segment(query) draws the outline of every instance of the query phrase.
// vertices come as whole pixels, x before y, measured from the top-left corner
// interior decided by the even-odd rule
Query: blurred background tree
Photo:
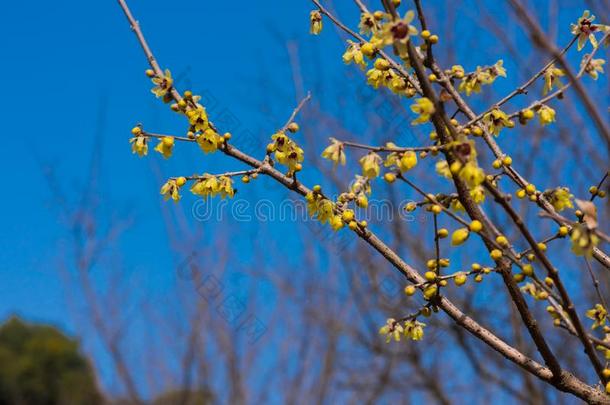
[[[94,405],[102,403],[102,397],[97,387],[95,375],[88,360],[80,351],[78,341],[69,338],[53,327],[29,324],[16,317],[12,317],[0,327],[0,398],[0,405],[52,405],[56,404],[75,405]]]

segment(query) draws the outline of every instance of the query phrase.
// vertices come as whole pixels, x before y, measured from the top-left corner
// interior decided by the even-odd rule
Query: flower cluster
[[[386,167],[395,167],[401,173],[407,172],[412,169],[417,165],[418,161],[417,154],[412,151],[407,151],[403,152],[392,152],[388,154],[385,160],[384,165]],[[397,147],[392,143],[387,143],[386,146],[391,149]]]
[[[209,196],[213,197],[219,195],[224,199],[228,196],[232,198],[235,193],[233,186],[233,182],[232,178],[223,175],[219,176],[216,176],[205,174],[197,179],[191,187],[190,191],[194,194],[205,198]]]
[[[462,92],[469,96],[473,93],[480,93],[482,85],[490,85],[499,77],[506,77],[506,71],[503,65],[503,61],[499,60],[496,64],[486,67],[482,67],[478,66],[474,72],[467,74],[464,73],[463,67],[459,65],[453,66],[451,72],[453,77],[460,78],[462,79],[458,87],[458,91]]]
[[[288,169],[287,175],[290,177],[302,169],[301,163],[304,159],[304,151],[289,137],[288,137],[284,131],[279,131],[271,137],[273,142],[267,146],[267,153],[274,153],[275,159],[281,164],[285,165]]]
[[[308,213],[309,213],[311,217],[314,217],[323,224],[327,223],[336,231],[343,227],[343,218],[336,212],[336,208],[334,203],[322,195],[318,186],[314,188],[314,190],[308,193],[305,197],[307,204]]]
[[[414,319],[411,319],[404,322],[404,326],[393,318],[389,318],[384,326],[379,329],[379,334],[386,336],[386,343],[393,339],[398,342],[401,338],[401,336],[414,341],[423,340],[425,324]]]

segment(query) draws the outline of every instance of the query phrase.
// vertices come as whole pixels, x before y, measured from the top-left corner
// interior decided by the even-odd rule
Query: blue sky
[[[169,241],[157,189],[164,177],[226,167],[218,157],[210,158],[201,169],[198,152],[179,148],[182,158],[165,162],[151,152],[149,159],[133,157],[128,142],[130,127],[139,122],[160,133],[176,133],[184,130],[181,120],[161,105],[150,93],[150,83],[144,74],[146,60],[115,1],[56,2],[36,1],[5,4],[0,21],[0,74],[4,96],[0,101],[3,147],[0,169],[5,175],[5,195],[0,201],[2,221],[0,260],[0,320],[14,312],[33,320],[50,322],[72,332],[76,327],[65,311],[65,296],[57,270],[69,239],[61,217],[61,209],[44,173],[51,168],[64,195],[71,202],[87,184],[92,152],[97,147],[101,157],[98,204],[103,215],[133,219],[133,225],[119,242],[127,253],[120,258],[145,290],[162,294],[165,285],[175,283],[176,256],[167,248]],[[344,77],[346,69],[340,61],[341,41],[328,21],[321,39],[308,36],[309,1],[243,0],[230,2],[183,0],[173,2],[132,0],[130,5],[162,67],[169,67],[182,85],[215,97],[218,112],[229,110],[241,122],[239,131],[249,130],[264,148],[263,133],[268,135],[285,122],[296,101],[286,42],[298,39],[304,68],[317,70],[316,80],[306,78],[304,88],[314,91],[314,98],[331,113],[345,117],[354,130],[366,127],[335,102],[331,81]],[[476,8],[465,7],[465,16],[452,21],[443,11],[435,15],[437,21],[453,24],[464,40],[454,51],[461,56],[473,41],[489,46],[497,39],[480,37],[481,31],[469,29],[469,20],[477,18]],[[242,236],[240,261],[248,265],[255,253],[247,250],[247,238],[256,237],[256,228],[236,223],[234,233]],[[505,50],[488,47],[480,60],[463,62],[467,69],[495,62]],[[243,198],[262,196],[273,184],[263,181],[251,188],[243,187]],[[355,24],[356,14],[351,2],[337,1],[342,18]],[[573,7],[560,10],[564,27],[582,12]],[[189,206],[169,209],[187,213],[186,220],[190,227],[202,226],[188,216]],[[287,192],[278,190],[269,195],[274,198],[286,198]],[[566,28],[561,28],[559,44],[570,36]],[[213,243],[215,233],[206,229],[204,239]],[[523,36],[513,22],[507,22],[509,29]],[[503,11],[492,8],[491,13],[500,19]],[[287,236],[292,246],[298,246],[298,238]],[[284,233],[293,225],[277,224]],[[304,178],[315,182],[315,171]],[[364,80],[350,84],[364,88]],[[195,199],[187,198],[185,204],[192,204]],[[505,62],[510,72],[511,60]],[[229,169],[241,168],[231,163]],[[518,148],[507,144],[509,150]]]

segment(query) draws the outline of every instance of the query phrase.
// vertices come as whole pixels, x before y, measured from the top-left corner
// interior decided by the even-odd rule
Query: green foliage
[[[93,405],[102,403],[102,397],[97,389],[94,375],[88,361],[79,351],[79,343],[70,339],[53,327],[27,324],[17,318],[12,318],[0,327],[0,405],[51,405],[55,404],[70,405],[86,404]]]

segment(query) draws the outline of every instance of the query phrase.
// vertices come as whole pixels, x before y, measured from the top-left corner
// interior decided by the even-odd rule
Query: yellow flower
[[[585,62],[589,55],[584,55],[583,59],[581,62],[581,70],[584,66],[584,71],[591,77],[595,80],[599,79],[598,78],[598,73],[604,73],[603,65],[605,64],[605,60],[601,59],[591,59],[585,66]]]
[[[233,196],[234,198],[235,191],[233,188],[233,179],[227,176],[219,176],[218,181],[217,194],[220,194],[221,198],[223,199],[228,196],[232,198]]]
[[[417,159],[417,155],[415,152],[411,151],[406,151],[408,152],[403,153],[402,157],[398,160],[397,161],[397,166],[401,172],[405,172],[410,170],[417,165],[418,160]]]
[[[308,213],[309,213],[311,217],[316,217],[322,224],[329,223],[333,226],[333,221],[336,221],[335,216],[341,221],[341,217],[334,214],[334,204],[329,200],[325,198],[322,195],[312,192],[306,195]]]
[[[472,188],[471,189],[469,193],[471,197],[475,203],[480,204],[484,202],[485,198],[485,188],[480,185]]]
[[[435,107],[431,100],[425,97],[417,99],[415,103],[411,105],[411,109],[414,113],[419,114],[419,117],[412,122],[413,126],[414,125],[427,122],[435,111]]]
[[[419,341],[423,339],[424,335],[424,329],[423,329],[426,325],[416,320],[409,320],[404,322],[404,336],[414,341]]]
[[[186,110],[186,115],[188,119],[191,126],[190,130],[193,132],[201,132],[206,131],[209,127],[209,122],[207,114],[205,109],[203,106],[197,105],[197,108]]]
[[[497,76],[505,77],[506,79],[506,70],[503,66],[503,60],[498,60],[491,68],[491,72],[490,72],[493,79],[492,82],[494,81]]]
[[[343,228],[344,224],[341,216],[337,215],[334,215],[329,221],[329,222],[331,226],[334,231],[337,231]]]
[[[380,164],[382,160],[379,155],[373,152],[369,152],[368,154],[362,157],[359,161],[362,167],[362,172],[365,177],[372,179],[380,175]]]
[[[335,166],[339,163],[342,165],[346,165],[346,156],[344,150],[344,144],[334,138],[330,138],[331,142],[330,146],[326,147],[321,156],[333,162]]]
[[[373,14],[369,13],[362,13],[360,17],[359,27],[360,33],[364,35],[367,34],[371,34],[373,30],[377,30],[377,25],[374,18]]]
[[[573,253],[579,256],[583,256],[590,257],[592,253],[594,247],[599,244],[599,238],[594,232],[594,231],[588,228],[583,224],[579,224],[573,228],[571,236],[572,248]]]
[[[379,334],[386,335],[386,342],[390,342],[393,337],[396,342],[400,341],[401,335],[404,331],[403,327],[393,318],[389,318],[384,326],[379,329]]]
[[[602,326],[606,324],[607,316],[607,311],[602,304],[596,304],[595,307],[586,311],[586,316],[594,321],[593,326],[592,324],[592,329],[596,329],[597,327]]]
[[[160,192],[164,197],[165,202],[171,197],[175,202],[179,201],[181,197],[179,193],[179,187],[175,179],[170,179],[161,188]]]
[[[467,162],[459,172],[459,177],[467,183],[470,188],[478,187],[485,179],[485,173],[481,168],[477,166],[475,162]]]
[[[354,63],[358,65],[362,69],[366,68],[367,64],[364,58],[363,52],[361,50],[359,45],[351,41],[347,41],[349,45],[346,51],[343,55],[343,62],[346,64]]]
[[[464,243],[468,238],[470,233],[468,229],[469,228],[460,228],[453,232],[451,239],[451,244],[454,246],[458,246]]]
[[[367,78],[367,83],[373,87],[373,88],[377,89],[381,86],[385,85],[386,82],[386,78],[388,78],[388,72],[374,68],[369,70],[368,70],[366,74]]]
[[[497,108],[496,108],[484,115],[483,119],[487,124],[489,126],[489,130],[497,137],[502,129],[502,128],[506,127],[510,128],[514,127],[514,123],[509,119],[507,114]]]
[[[563,211],[566,208],[573,208],[573,203],[572,205],[571,198],[573,197],[570,193],[568,188],[564,187],[560,187],[553,190],[549,190],[545,191],[544,195],[548,198],[549,202],[553,205],[554,209],[559,212]]]
[[[417,165],[417,154],[412,151],[408,151],[404,152],[393,152],[388,155],[384,163],[384,167],[389,167],[393,166],[397,167],[400,171],[402,173],[410,170]],[[389,142],[386,145],[386,147],[391,148],[397,147],[393,143]]]
[[[452,179],[452,174],[449,168],[448,162],[446,160],[442,160],[437,162],[435,167],[438,174],[448,179]]]
[[[310,33],[314,35],[319,35],[322,30],[323,26],[322,20],[322,16],[319,10],[313,10],[310,14]]]
[[[591,23],[595,20],[595,16],[590,14],[589,10],[585,10],[582,15],[578,20],[576,24],[571,24],[571,33],[578,36],[578,48],[579,52],[583,48],[588,39],[591,43],[595,49],[598,45],[594,33],[600,30],[600,28],[605,28],[603,26]]]
[[[218,133],[210,128],[208,128],[201,134],[195,139],[197,143],[203,151],[205,153],[215,152],[222,143],[223,139]]]
[[[171,89],[173,85],[173,81],[170,70],[166,69],[163,77],[155,76],[151,78],[152,82],[156,85],[151,91],[157,98],[162,97],[164,102],[169,102],[171,99],[170,89]]]
[[[137,136],[130,139],[131,146],[132,150],[132,153],[136,154],[137,153],[139,157],[141,157],[146,156],[148,152],[147,137],[143,136]]]
[[[556,116],[555,110],[545,105],[544,105],[537,111],[541,125],[547,125],[555,121],[555,114]]]
[[[418,32],[416,27],[410,24],[413,20],[415,15],[413,11],[409,10],[402,19],[397,19],[383,24],[378,36],[376,36],[382,47],[383,46],[394,45],[400,57],[406,57],[407,51],[406,52],[407,46],[406,45],[410,36],[417,35]]]
[[[219,191],[219,182],[217,178],[208,174],[204,174],[202,178],[196,181],[191,187],[190,191],[194,194],[202,197],[213,196]]]
[[[275,157],[278,162],[288,167],[288,175],[290,176],[299,170],[300,164],[304,159],[304,151],[291,139],[283,132],[280,131],[272,136],[273,143],[268,145],[268,152],[275,152]]]
[[[459,79],[463,78],[465,74],[465,70],[464,70],[463,66],[459,65],[453,65],[451,68],[451,75],[456,78]]]
[[[559,78],[565,75],[562,69],[557,68],[552,64],[544,73],[544,82],[543,95],[546,95],[549,91],[553,89],[554,86],[560,86],[561,82]]]
[[[386,86],[394,93],[400,95],[407,95],[406,91],[409,87],[409,85],[405,79],[394,72],[394,70],[388,71],[389,77],[386,81]]]
[[[155,148],[155,152],[156,151],[162,154],[165,159],[171,157],[174,145],[174,137],[168,136],[166,136],[161,139],[160,140],[158,144]]]
[[[464,72],[462,66],[454,66],[455,70],[452,67],[452,74],[457,78],[463,78],[458,87],[458,91],[463,92],[469,97],[472,93],[480,93],[482,84],[488,85],[493,83],[499,76],[506,77],[506,71],[503,65],[503,60],[500,60],[493,65],[488,67],[483,67],[477,66],[476,70],[468,75],[464,76]]]

